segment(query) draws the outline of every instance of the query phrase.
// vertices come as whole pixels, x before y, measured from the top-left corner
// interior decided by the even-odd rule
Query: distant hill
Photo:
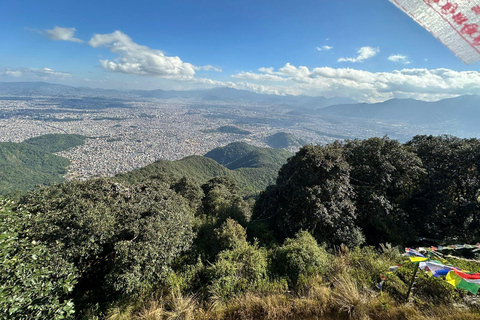
[[[464,129],[476,133],[480,133],[480,127],[477,120],[480,119],[480,96],[476,95],[466,95],[463,96],[432,102],[421,101],[412,99],[393,99],[379,103],[369,104],[366,103],[330,106],[325,108],[317,109],[314,113],[324,116],[338,116],[352,118],[394,120],[412,124],[431,124],[444,123],[448,124],[452,127]]]
[[[81,135],[71,134],[48,134],[24,140],[23,143],[41,148],[42,150],[53,153],[67,150],[84,144],[86,137]]]
[[[54,96],[61,97],[81,97],[92,96],[99,97],[106,96],[110,97],[113,96],[118,97],[128,95],[120,91],[79,87],[74,87],[65,85],[42,82],[0,82],[0,96],[6,95],[23,97],[26,96],[46,96],[50,97]]]
[[[274,183],[279,169],[292,154],[284,150],[276,150],[256,147],[240,142],[236,142],[223,147],[212,150],[204,156],[191,156],[175,161],[169,161],[161,160],[145,167],[128,173],[117,175],[117,179],[126,180],[133,183],[140,182],[154,176],[164,173],[172,176],[177,179],[186,176],[192,177],[197,183],[202,184],[214,177],[221,176],[227,176],[233,179],[245,194],[254,194],[259,192],[269,185]]]
[[[250,131],[244,130],[239,128],[235,126],[222,126],[216,129],[203,130],[204,133],[228,133],[246,135],[250,135],[251,133]]]
[[[66,168],[71,162],[67,159],[53,154],[38,147],[24,143],[16,143],[4,142],[0,144],[0,194],[5,194],[18,191],[25,191],[33,188],[37,185],[48,185],[63,181],[63,176],[66,172]]]
[[[246,130],[244,130],[234,126],[222,126],[217,129],[218,132],[223,133],[231,133],[236,134],[247,135],[251,134],[251,132]]]
[[[244,142],[235,142],[227,145],[223,147],[219,147],[212,150],[205,154],[205,157],[210,158],[214,160],[220,164],[226,167],[231,163],[245,156],[249,153],[257,149],[256,147],[248,144]]]
[[[153,91],[133,91],[134,93],[144,97],[153,97],[165,99],[189,99],[212,100],[218,100],[241,101],[253,103],[265,103],[278,104],[296,107],[319,108],[337,104],[357,103],[355,100],[348,98],[339,98],[337,97],[331,98],[308,96],[298,96],[288,95],[286,96],[270,94],[260,94],[249,91],[225,87],[205,90],[177,91],[151,90]]]
[[[275,148],[283,148],[296,147],[300,147],[306,144],[306,142],[301,139],[296,138],[295,136],[289,133],[282,132],[278,132],[266,138],[265,141],[270,147]]]
[[[220,101],[241,101],[249,103],[259,103],[276,104],[310,109],[327,107],[331,105],[342,104],[355,103],[358,101],[348,98],[331,98],[308,96],[297,96],[289,95],[285,96],[270,94],[259,94],[254,92],[225,87],[203,90],[176,91],[156,90],[136,90],[128,91],[110,90],[81,87],[75,87],[57,84],[53,84],[42,82],[0,82],[0,97],[4,95],[6,100],[10,96],[24,97],[37,96],[80,97],[84,98],[89,97],[142,98],[177,99],[186,99]]]
[[[259,148],[228,164],[228,168],[232,170],[243,168],[269,168],[273,166],[277,166],[279,168],[285,163],[287,159],[294,154],[282,149]]]

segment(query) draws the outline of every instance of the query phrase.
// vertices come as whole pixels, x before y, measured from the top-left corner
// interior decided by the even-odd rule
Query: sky
[[[375,102],[395,98],[408,98],[434,100],[466,94],[480,94],[480,63],[466,65],[433,36],[387,0],[301,0],[295,1],[273,0],[195,0],[117,1],[65,0],[59,1],[17,0],[3,2],[0,14],[0,81],[41,81],[75,86],[126,90],[135,89],[191,90],[226,86],[260,93],[306,95],[332,97],[348,97],[364,102]]]

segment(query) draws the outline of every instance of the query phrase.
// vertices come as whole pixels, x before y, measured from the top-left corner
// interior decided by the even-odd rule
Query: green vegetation
[[[48,134],[24,140],[23,143],[41,148],[45,151],[53,153],[67,150],[84,144],[87,137],[81,135],[71,134]]]
[[[274,183],[278,170],[292,154],[284,150],[278,150],[256,147],[240,142],[236,142],[223,147],[214,149],[206,154],[205,157],[197,156],[191,156],[175,161],[170,161],[160,160],[146,167],[124,174],[118,175],[117,179],[133,182],[139,182],[150,178],[160,174],[167,174],[171,175],[176,179],[186,176],[190,177],[198,184],[202,184],[215,177],[227,176],[232,179],[241,190],[247,194],[255,194],[260,192],[267,186]]]
[[[228,168],[229,164],[245,156],[252,151],[256,150],[256,147],[243,142],[235,142],[227,145],[227,146],[216,148],[212,150],[205,154],[205,157],[210,158],[214,160],[220,164]]]
[[[218,128],[213,130],[206,130],[203,132],[208,133],[226,133],[244,135],[250,135],[252,132],[245,130],[239,128],[234,126],[222,126]]]
[[[297,138],[291,134],[289,133],[282,132],[278,132],[266,138],[265,141],[270,147],[275,148],[283,148],[296,147],[300,147],[306,144],[303,140]]]
[[[70,318],[74,313],[74,304],[69,295],[76,283],[76,268],[58,255],[52,253],[47,246],[28,237],[19,234],[26,213],[21,210],[12,213],[13,201],[0,200],[0,313],[2,319],[61,319]]]
[[[48,185],[63,181],[63,176],[66,172],[66,168],[71,162],[67,159],[53,154],[38,147],[23,143],[6,143],[0,143],[0,194],[5,194],[32,189],[37,185]]]
[[[415,242],[421,236],[449,241],[474,243],[480,241],[478,224],[480,179],[480,140],[449,137],[419,136],[405,144],[386,138],[337,142],[323,146],[304,146],[280,168],[276,182],[263,191],[256,202],[245,200],[245,188],[239,188],[239,182],[254,181],[240,176],[245,172],[258,179],[260,170],[272,161],[259,158],[278,159],[272,154],[241,144],[221,148],[210,154],[229,167],[236,167],[236,161],[246,166],[232,170],[207,157],[190,157],[174,162],[160,161],[151,166],[109,179],[94,179],[83,182],[70,182],[33,190],[18,201],[1,201],[0,206],[0,313],[10,319],[259,319],[466,319],[479,319],[480,309],[467,292],[456,289],[445,281],[419,272],[408,302],[406,298],[410,282],[417,266],[400,255],[403,250],[384,242],[403,246]],[[449,258],[441,262],[480,273],[480,263]],[[395,272],[387,272],[392,265],[398,267]]]
[[[28,139],[21,143],[0,143],[0,195],[10,194],[27,191],[32,189],[38,185],[49,185],[63,181],[63,175],[66,174],[66,169],[70,162],[68,159],[58,156],[52,153],[66,150],[84,144],[86,137],[80,135],[68,134],[49,134]]]

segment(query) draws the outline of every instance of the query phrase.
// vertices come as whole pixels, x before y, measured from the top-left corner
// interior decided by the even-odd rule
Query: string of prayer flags
[[[455,1],[437,0],[389,0],[395,5],[407,14],[421,26],[432,34],[451,50],[453,53],[467,64],[469,64],[480,60],[480,0],[459,0]]]
[[[447,275],[445,279],[446,281],[455,287],[458,288],[466,290],[474,294],[475,296],[478,292],[480,288],[478,284],[469,282],[463,278],[454,271],[450,271]]]
[[[445,265],[438,261],[433,260],[429,261],[421,262],[419,266],[423,271],[431,272],[433,276],[437,278],[441,276],[446,276],[451,270],[455,269],[454,267]]]
[[[424,255],[410,248],[405,248],[406,252],[405,254],[407,257],[408,255],[411,262],[422,262],[428,260]]]
[[[424,271],[429,273],[433,276],[438,278],[444,276],[447,282],[457,288],[466,290],[476,295],[480,288],[480,273],[473,273],[462,270],[453,266],[443,264],[442,262],[431,259],[411,248],[405,248],[405,255],[409,257],[410,261],[415,262],[419,262],[419,268]]]

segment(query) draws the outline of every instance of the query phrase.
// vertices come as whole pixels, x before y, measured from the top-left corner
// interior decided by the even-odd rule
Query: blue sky
[[[204,1],[181,0],[169,1],[47,1],[18,1],[3,2],[0,17],[0,81],[44,81],[69,85],[121,89],[195,89],[225,86],[265,93],[346,96],[362,101],[379,101],[395,97],[433,100],[456,95],[480,92],[479,64],[465,65],[437,40],[387,0],[293,1],[238,0]]]

